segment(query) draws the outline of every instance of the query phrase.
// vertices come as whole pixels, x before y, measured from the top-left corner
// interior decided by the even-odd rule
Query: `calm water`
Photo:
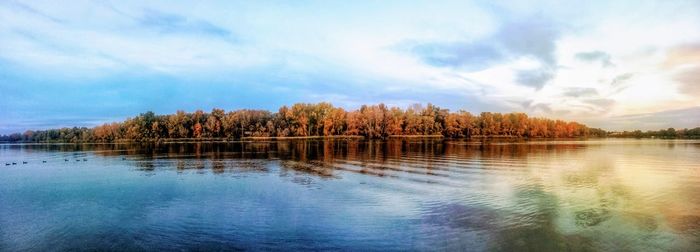
[[[0,145],[0,251],[34,250],[223,250],[242,249],[265,250],[283,249],[556,251],[561,250],[700,251],[700,141],[632,140],[558,141],[483,144],[459,141],[418,141],[372,142],[335,140],[243,143],[137,145]]]

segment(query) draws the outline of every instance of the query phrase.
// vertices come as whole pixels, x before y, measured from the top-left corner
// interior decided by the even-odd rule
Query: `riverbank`
[[[686,140],[699,139],[694,137],[681,138],[629,137],[616,136],[600,137],[591,136],[587,137],[562,137],[558,138],[544,137],[522,137],[507,135],[492,135],[488,136],[480,135],[474,135],[470,137],[455,138],[447,137],[440,135],[393,135],[383,138],[368,138],[363,136],[349,135],[336,135],[332,136],[298,136],[276,137],[244,137],[239,139],[223,138],[170,138],[148,139],[137,140],[121,139],[106,142],[100,141],[77,141],[73,142],[57,141],[0,141],[0,144],[29,144],[33,143],[40,144],[61,144],[94,143],[98,144],[103,143],[188,143],[205,142],[220,143],[248,141],[252,142],[259,141],[275,141],[298,140],[389,140],[412,139],[420,139],[471,140],[478,140],[480,141],[487,140],[545,140],[549,139],[554,140],[560,140],[565,139],[569,140],[582,139],[651,139],[668,140],[673,139]]]

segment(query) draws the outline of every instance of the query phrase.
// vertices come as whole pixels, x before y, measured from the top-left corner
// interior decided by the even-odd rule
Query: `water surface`
[[[457,250],[520,251],[602,250],[615,251],[696,251],[700,249],[700,141],[670,140],[608,140],[489,143],[432,140],[388,141],[331,140],[327,141],[302,141],[139,145],[115,144],[73,145],[0,145],[0,251],[111,250],[265,250],[298,249],[347,250]]]

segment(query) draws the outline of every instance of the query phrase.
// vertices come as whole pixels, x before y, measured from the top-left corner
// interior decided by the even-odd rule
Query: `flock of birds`
[[[75,159],[75,162],[81,162],[79,161],[87,162],[88,160],[87,158],[84,158],[80,159]],[[6,161],[5,166],[15,165],[19,164],[17,162],[13,162],[7,163]],[[22,164],[28,164],[28,161],[22,161]],[[64,162],[68,162],[71,160],[67,159],[64,159]],[[47,163],[47,161],[46,160],[42,160],[42,163]],[[126,157],[122,157],[122,160],[126,160]]]
[[[6,162],[5,165],[8,166],[13,165],[17,165],[17,162],[13,162],[9,163]],[[83,158],[82,161],[85,162],[89,160],[87,158]],[[22,161],[22,164],[28,164],[28,161]],[[75,162],[79,162],[82,160],[80,159],[75,159]],[[64,162],[68,162],[71,160],[67,159],[64,159]],[[46,160],[42,160],[42,163],[47,163],[47,161]]]

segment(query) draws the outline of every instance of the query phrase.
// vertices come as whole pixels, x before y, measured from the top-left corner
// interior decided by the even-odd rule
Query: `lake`
[[[362,250],[577,251],[700,251],[700,140],[680,140],[602,139],[598,140],[556,141],[482,142],[439,140],[371,141],[343,140],[217,143],[0,145],[0,251],[130,250]]]

